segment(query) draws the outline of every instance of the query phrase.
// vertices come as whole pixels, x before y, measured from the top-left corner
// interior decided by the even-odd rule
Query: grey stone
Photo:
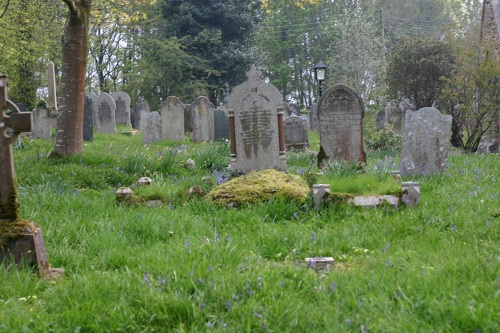
[[[319,133],[320,130],[320,126],[317,111],[317,104],[315,103],[313,103],[309,114],[309,119],[310,129],[315,132]]]
[[[248,80],[235,87],[228,98],[228,110],[230,119],[231,137],[235,140],[231,142],[231,171],[246,173],[255,170],[275,169],[285,171],[286,166],[284,136],[283,129],[283,99],[278,89],[271,84],[261,80],[259,71],[252,65],[251,69],[246,73]]]
[[[420,186],[418,182],[402,182],[402,201],[405,205],[410,207],[414,207],[418,205],[420,201]]]
[[[385,127],[385,110],[379,110],[375,115],[375,119],[374,119],[377,131]]]
[[[98,97],[96,94],[92,93],[85,93],[85,97],[86,96],[92,100],[93,110],[92,122],[94,130],[96,127],[96,122],[98,111]]]
[[[500,112],[496,112],[492,120],[492,123],[490,127],[486,132],[481,138],[480,143],[478,147],[477,152],[481,154],[490,153],[500,153]]]
[[[48,66],[48,103],[49,109],[52,113],[56,113],[58,108],[57,105],[56,84],[55,72],[54,67],[54,63],[51,61],[49,61]]]
[[[102,93],[98,96],[97,103],[96,131],[96,132],[101,133],[116,133],[115,116],[116,105],[114,100],[108,93]]]
[[[173,96],[168,96],[162,103],[160,107],[162,128],[161,133],[161,139],[164,140],[183,141],[185,136],[184,127],[184,110],[185,106],[177,97]]]
[[[190,136],[191,142],[210,142],[214,141],[214,105],[209,101],[207,97],[199,96],[191,106],[191,129]]]
[[[395,133],[401,135],[403,127],[404,119],[404,111],[400,110],[399,103],[397,100],[391,100],[385,108],[385,124],[389,124],[392,125],[393,131]]]
[[[130,97],[127,93],[120,91],[111,94],[116,106],[115,113],[115,124],[123,125],[131,127],[130,102],[131,104]]]
[[[345,161],[351,163],[366,163],[366,155],[363,148],[363,137],[362,126],[364,114],[364,106],[361,97],[351,88],[341,84],[328,88],[321,98],[318,107],[318,116],[320,124],[320,143],[326,155],[331,162]]]
[[[225,110],[219,108],[215,110],[214,111],[214,139],[217,140],[229,140],[230,136],[229,125],[229,119],[227,115]]]
[[[307,120],[299,116],[292,115],[284,120],[284,131],[286,150],[293,150],[291,149],[303,150],[309,147],[308,132]]]
[[[161,120],[159,112],[153,111],[146,115],[144,121],[142,132],[142,144],[149,144],[155,142],[160,141],[161,129]]]
[[[324,201],[325,201],[325,197],[329,195],[331,193],[331,189],[330,184],[313,184],[312,193],[313,191],[313,200],[314,206],[316,209],[320,208]]]
[[[406,113],[403,134],[403,143],[402,147],[400,171],[402,176],[409,174],[412,175],[423,175],[444,172],[446,168],[450,143],[452,118],[452,115],[442,115],[436,108],[426,107],[415,112],[407,110]]]
[[[42,108],[35,108],[33,112],[33,129],[31,134],[32,138],[48,139],[51,138],[52,124],[53,123],[49,110]]]
[[[148,103],[145,99],[140,99],[137,103],[134,108],[131,112],[131,124],[132,128],[137,129],[142,129],[142,125],[144,120],[146,116],[150,112],[150,108]]]

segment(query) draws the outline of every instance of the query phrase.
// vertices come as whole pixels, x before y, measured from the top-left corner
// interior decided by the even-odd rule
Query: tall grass
[[[182,197],[172,205],[147,207],[140,205],[125,206],[115,204],[114,194],[118,186],[134,184],[139,177],[148,175],[172,191],[199,184],[203,177],[215,177],[211,166],[224,167],[227,161],[222,155],[212,156],[219,149],[209,145],[182,143],[160,143],[143,146],[139,138],[116,135],[97,135],[94,142],[87,143],[82,154],[64,160],[40,159],[38,152],[51,143],[38,139],[14,150],[22,217],[41,225],[49,259],[53,267],[65,267],[66,275],[62,281],[41,280],[27,268],[18,270],[0,266],[0,332],[306,332],[496,332],[500,321],[500,251],[498,155],[451,155],[446,173],[417,178],[421,185],[421,202],[416,208],[399,207],[367,208],[336,206],[315,210],[310,201],[303,205],[277,200],[236,209],[217,208],[198,197]],[[304,258],[315,256],[332,256],[337,260],[333,270],[318,274],[306,266]],[[294,171],[309,168],[309,153],[287,157]],[[385,157],[369,154],[368,168]],[[196,161],[195,170],[189,170],[183,165],[189,157]]]

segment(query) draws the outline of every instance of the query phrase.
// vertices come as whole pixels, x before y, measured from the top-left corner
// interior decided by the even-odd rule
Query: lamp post
[[[315,66],[314,68],[316,80],[318,81],[319,87],[319,96],[321,99],[322,93],[322,83],[325,79],[326,75],[326,70],[327,66],[320,60]]]

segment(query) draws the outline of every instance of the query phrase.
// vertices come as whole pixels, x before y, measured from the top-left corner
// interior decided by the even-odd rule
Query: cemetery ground
[[[159,142],[144,146],[140,137],[115,134],[96,134],[93,142],[85,143],[84,153],[61,160],[45,158],[52,148],[50,140],[24,140],[14,148],[21,217],[42,226],[48,259],[53,267],[63,267],[67,273],[62,280],[41,279],[27,267],[12,269],[3,264],[0,268],[0,332],[339,332],[496,332],[500,321],[500,179],[498,155],[467,155],[452,151],[446,173],[409,179],[420,181],[422,198],[417,208],[388,206],[363,208],[344,205],[314,208],[310,197],[304,204],[278,199],[236,208],[217,207],[200,196],[187,197],[185,193],[192,186],[201,186],[206,192],[224,179],[230,150],[226,143],[206,144]],[[131,186],[143,175],[152,178],[155,184],[170,189],[168,204],[151,206],[116,204],[115,193],[120,186]],[[287,152],[287,167],[290,173],[316,172],[310,152]],[[318,272],[305,264],[306,257],[334,257],[335,264],[330,271]],[[396,162],[399,153],[368,153],[368,166],[383,163],[389,155]],[[311,150],[318,149],[318,136],[311,132]],[[184,167],[188,157],[196,161],[194,170]],[[208,175],[213,182],[202,181]]]

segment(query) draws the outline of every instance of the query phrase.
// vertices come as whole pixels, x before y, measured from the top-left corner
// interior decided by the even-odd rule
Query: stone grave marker
[[[131,124],[132,128],[137,129],[142,129],[142,125],[145,118],[148,113],[149,115],[150,109],[149,105],[147,101],[141,98],[137,103],[134,108],[131,114]]]
[[[84,104],[83,127],[83,140],[86,141],[92,142],[93,140],[93,131],[94,125],[93,127],[94,106],[94,102],[92,98],[87,95],[89,94],[85,94],[84,99]]]
[[[225,110],[220,107],[215,110],[214,111],[214,138],[216,141],[219,140],[229,140],[230,136],[229,125],[229,119],[227,115],[226,114]]]
[[[286,150],[303,150],[309,147],[308,132],[308,127],[307,120],[300,116],[293,115],[284,119],[284,131]]]
[[[161,140],[183,141],[185,137],[184,126],[184,110],[185,106],[177,97],[173,96],[168,96],[162,103],[160,107],[161,123]]]
[[[207,97],[199,96],[191,106],[191,130],[190,134],[191,142],[209,142],[214,141],[214,106]]]
[[[98,96],[97,103],[96,131],[100,133],[116,133],[115,116],[116,105],[114,100],[108,93],[102,93]]]
[[[500,111],[494,114],[490,128],[486,132],[481,138],[480,143],[478,147],[477,152],[481,154],[490,153],[500,153]]]
[[[93,126],[94,130],[96,127],[96,121],[98,114],[98,97],[96,94],[92,93],[85,93],[86,96],[92,100],[93,110],[93,117],[92,115]]]
[[[396,100],[392,100],[388,102],[385,108],[385,124],[389,124],[393,126],[393,133],[401,135],[403,127],[405,111],[402,111],[399,106],[400,103]]]
[[[33,112],[33,123],[32,138],[48,139],[51,138],[52,123],[53,123],[52,119],[50,116],[50,111],[44,108],[35,108]]]
[[[315,132],[319,132],[320,129],[318,116],[317,113],[317,104],[315,103],[313,103],[310,110],[309,117],[310,130],[314,131]]]
[[[144,121],[144,125],[142,132],[142,143],[147,144],[155,142],[160,141],[161,133],[161,120],[159,112],[153,111],[146,115]]]
[[[444,172],[446,168],[450,143],[452,115],[442,115],[437,109],[430,107],[425,107],[415,112],[407,110],[405,117],[403,136],[400,171],[401,175],[423,175]]]
[[[285,148],[283,122],[283,99],[278,89],[271,84],[264,81],[260,78],[261,74],[253,64],[247,74],[247,81],[235,87],[228,98],[228,108],[230,127],[231,151],[231,168],[233,172],[240,172],[247,173],[254,170],[276,169],[282,171],[286,170]]]
[[[115,112],[115,123],[120,125],[124,125],[130,127],[131,127],[130,102],[131,103],[129,95],[127,93],[120,91],[115,92],[111,95],[115,103],[116,107]]]
[[[41,229],[33,223],[22,221],[18,214],[19,204],[17,200],[17,194],[12,145],[21,132],[28,132],[32,130],[33,120],[31,112],[21,112],[17,106],[8,99],[8,76],[1,73],[0,78],[0,263],[14,259],[15,265],[24,262],[37,267],[41,275],[49,270]],[[7,233],[16,235],[12,238],[7,238]]]
[[[375,114],[374,119],[375,125],[377,130],[380,130],[384,128],[385,126],[385,108],[384,110],[380,110]]]
[[[362,125],[364,114],[364,106],[361,97],[351,88],[342,84],[338,84],[328,88],[321,98],[318,105],[318,115],[320,126],[320,156],[318,156],[318,164],[321,165],[323,160],[327,158],[332,162],[344,161],[350,163],[366,163],[366,155],[363,148],[363,138]]]
[[[57,104],[56,86],[56,82],[54,64],[52,61],[49,61],[48,66],[48,95],[49,93],[48,102],[49,109],[51,113],[56,114],[58,109]]]

